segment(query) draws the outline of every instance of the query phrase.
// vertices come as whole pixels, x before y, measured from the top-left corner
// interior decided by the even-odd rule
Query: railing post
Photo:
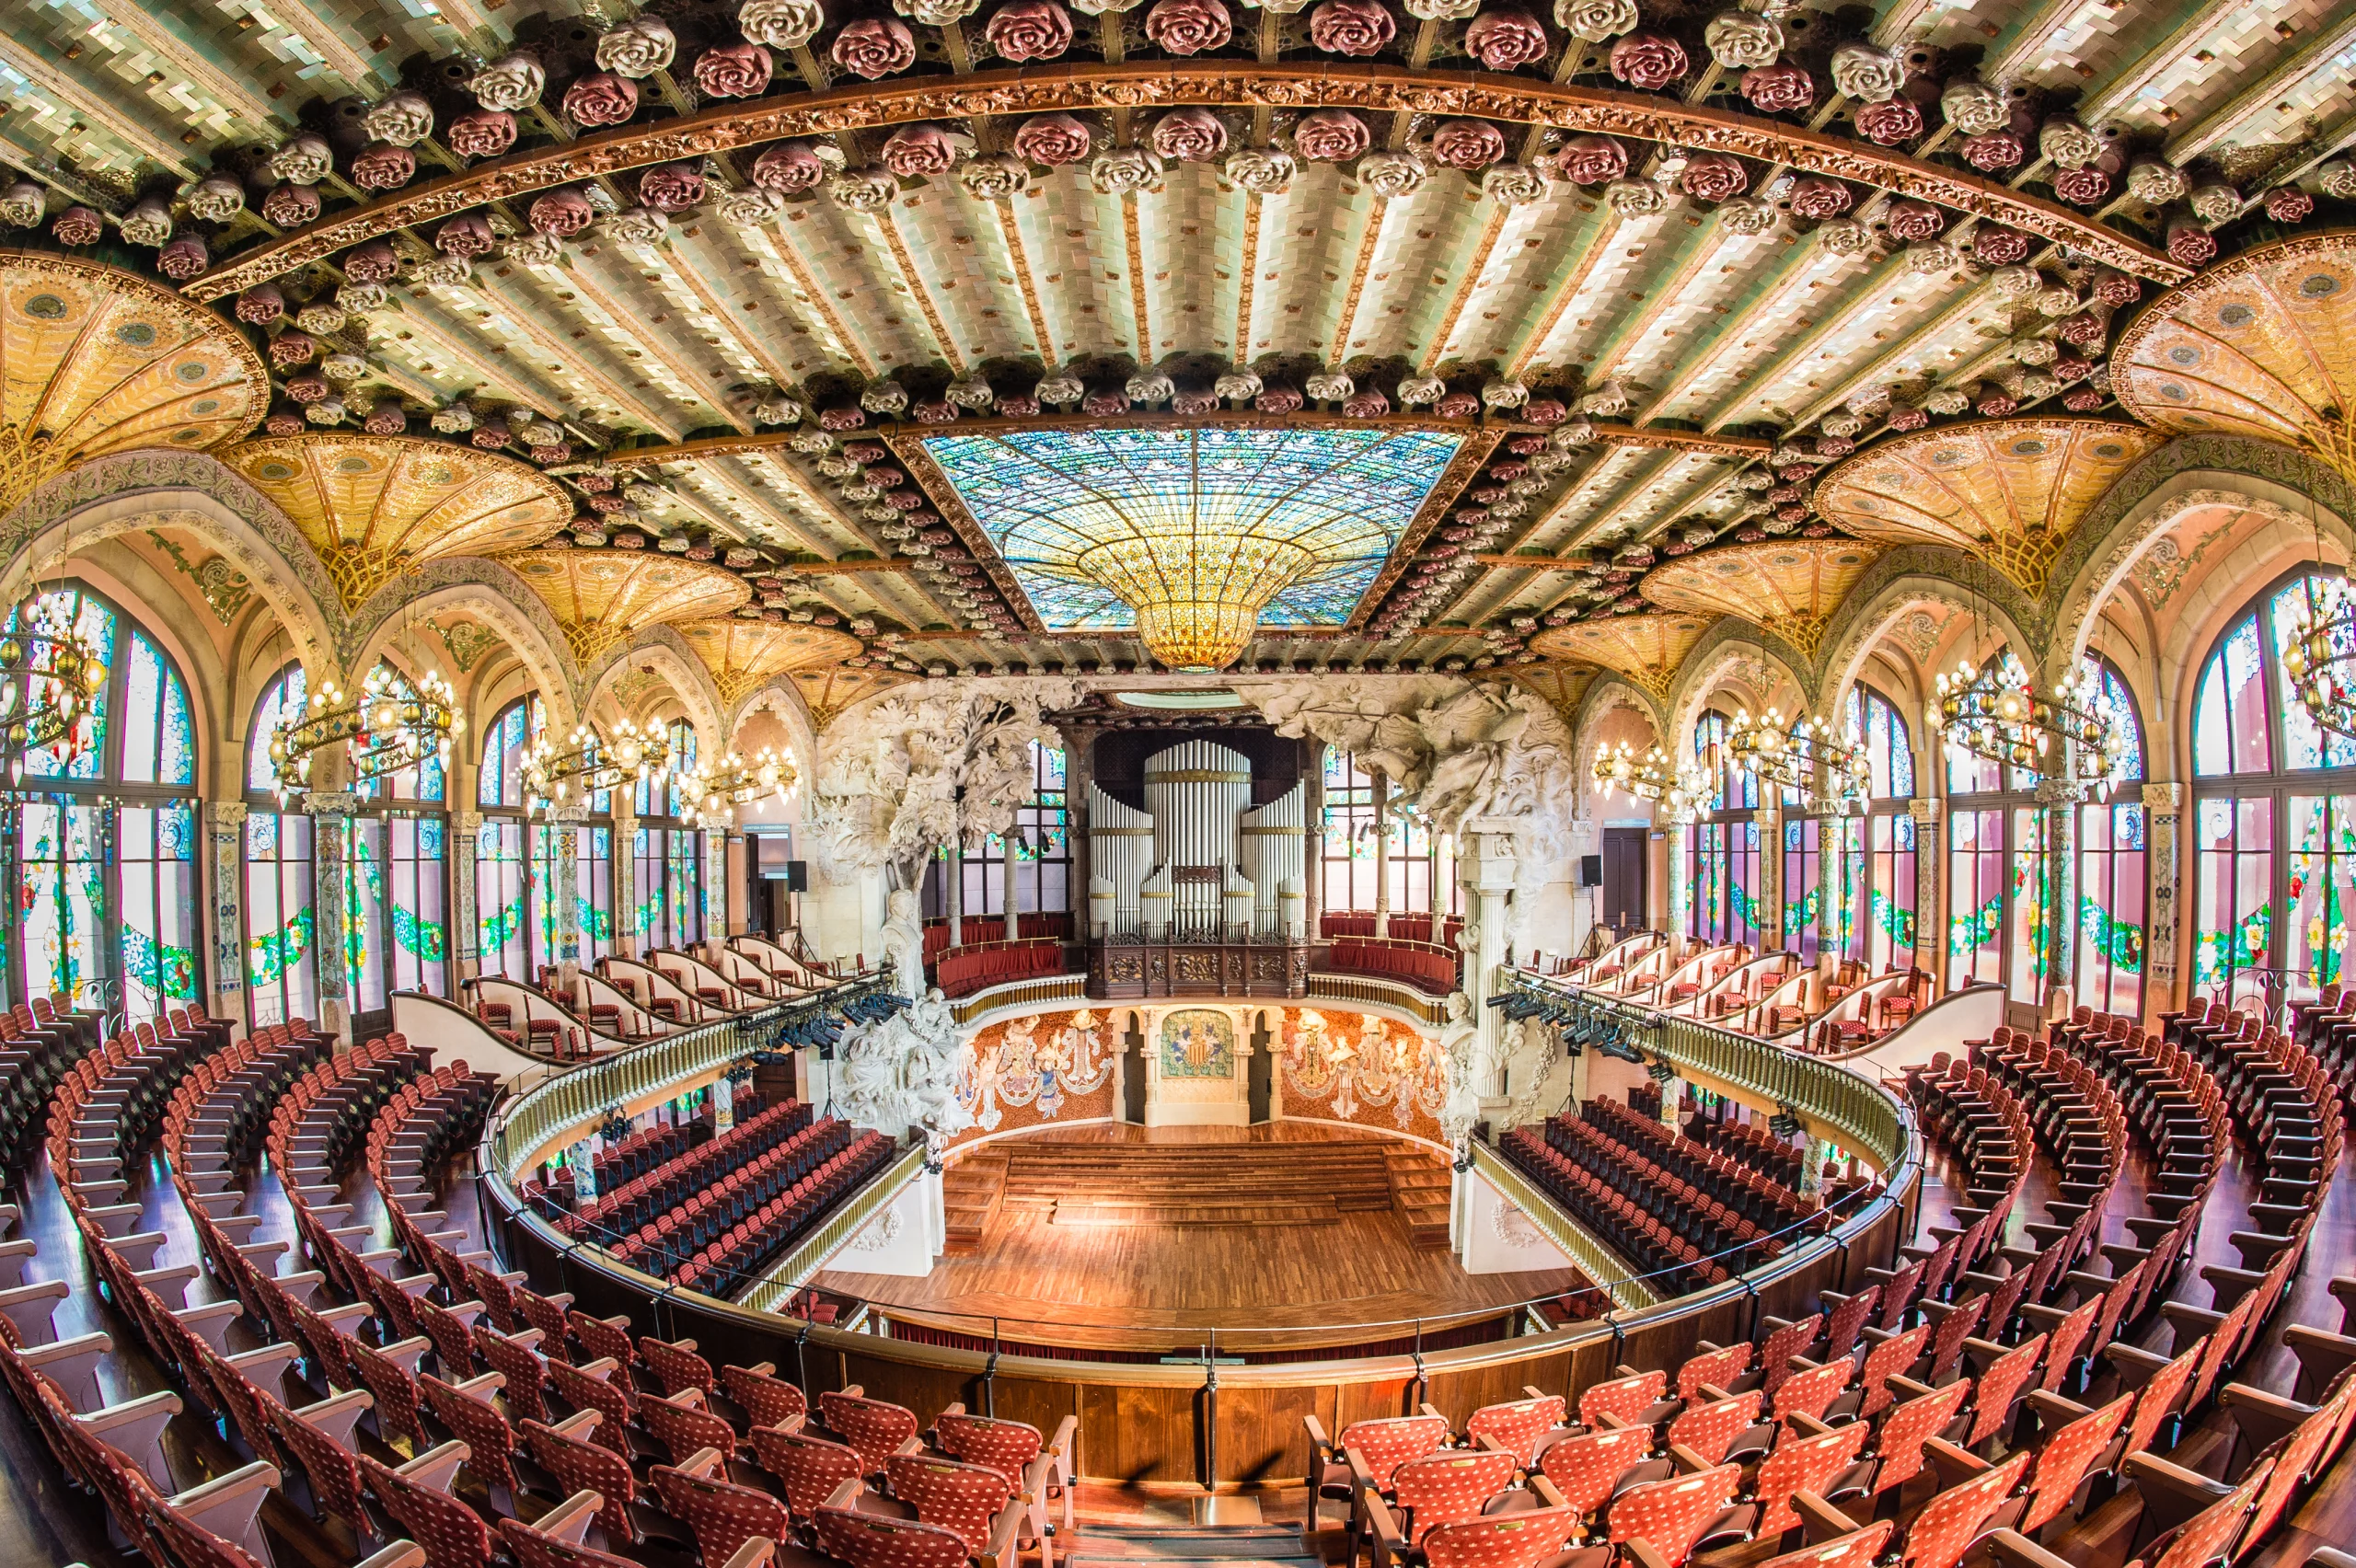
[[[1204,1440],[1201,1448],[1203,1466],[1200,1483],[1207,1493],[1215,1493],[1218,1483],[1218,1363],[1216,1343],[1217,1330],[1210,1330],[1206,1349],[1206,1382],[1203,1389]]]
[[[994,1382],[1000,1354],[1000,1319],[992,1316],[991,1350],[982,1378],[984,1415],[995,1419]]]

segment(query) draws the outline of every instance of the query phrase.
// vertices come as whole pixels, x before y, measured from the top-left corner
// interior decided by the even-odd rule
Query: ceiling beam
[[[1118,64],[1085,63],[868,83],[745,104],[728,103],[643,126],[629,126],[501,158],[345,209],[302,231],[247,248],[185,286],[191,298],[212,300],[372,237],[483,202],[511,199],[593,175],[640,167],[675,156],[683,144],[712,156],[783,136],[821,134],[1002,111],[1016,94],[1024,111],[1188,104],[1251,108],[1278,95],[1288,104],[1462,112],[1470,92],[1488,119],[1717,147],[1761,160],[1893,189],[2081,249],[2097,260],[2165,283],[2191,275],[2165,253],[2059,204],[1855,140],[1745,114],[1659,99],[1632,111],[1628,95],[1573,84],[1322,60],[1282,62],[1152,60]]]

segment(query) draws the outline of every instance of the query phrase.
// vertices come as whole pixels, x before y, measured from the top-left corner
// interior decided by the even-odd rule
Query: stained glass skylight
[[[1341,429],[1281,430],[1201,428],[1168,430],[1027,431],[928,437],[928,451],[1013,571],[1049,628],[1137,629],[1167,663],[1219,666],[1241,651],[1255,626],[1337,626],[1345,622],[1458,450],[1460,437],[1439,432]]]

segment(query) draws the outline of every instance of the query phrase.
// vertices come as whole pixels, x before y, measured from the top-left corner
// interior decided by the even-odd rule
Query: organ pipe
[[[1261,936],[1281,935],[1284,917],[1279,900],[1281,889],[1288,880],[1298,886],[1305,873],[1306,799],[1303,786],[1298,782],[1285,795],[1243,815],[1238,830],[1238,856],[1241,869],[1254,888],[1253,929]]]

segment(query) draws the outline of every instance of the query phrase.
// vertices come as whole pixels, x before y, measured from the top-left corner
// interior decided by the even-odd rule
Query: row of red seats
[[[1592,1099],[1582,1107],[1582,1118],[1624,1146],[1707,1192],[1769,1230],[1781,1231],[1809,1220],[1816,1206],[1742,1162],[1680,1137],[1657,1117],[1645,1115],[1619,1101]]]
[[[586,1236],[619,1260],[652,1273],[669,1274],[691,1253],[776,1196],[791,1189],[797,1191],[852,1139],[849,1124],[830,1116],[803,1127],[742,1162],[710,1170],[706,1184],[680,1191],[656,1205],[641,1204],[627,1212],[635,1219],[633,1228],[583,1227]]]
[[[710,1186],[727,1171],[772,1149],[810,1125],[811,1108],[790,1100],[763,1111],[748,1105],[745,1119],[708,1141],[697,1143],[609,1192],[600,1192],[586,1207],[559,1216],[553,1221],[560,1233],[570,1235],[608,1233],[636,1228],[649,1215],[670,1207],[687,1194]]]
[[[1548,1146],[1637,1200],[1644,1208],[1710,1256],[1757,1246],[1760,1259],[1774,1255],[1782,1247],[1763,1227],[1586,1121],[1559,1117],[1548,1121],[1543,1131]]]
[[[1065,947],[1059,940],[1043,939],[977,946],[970,944],[947,951],[939,961],[935,981],[946,997],[961,997],[995,986],[1026,978],[1065,973]]]
[[[1796,1190],[1802,1178],[1802,1157],[1791,1145],[1759,1124],[1745,1121],[1696,1119],[1682,1128],[1685,1137],[1750,1167],[1781,1186]]]
[[[862,1133],[803,1180],[765,1201],[759,1208],[670,1272],[671,1283],[720,1294],[734,1294],[756,1276],[766,1261],[807,1233],[828,1211],[876,1174],[890,1159],[893,1146],[884,1136],[871,1131]]]
[[[1380,975],[1405,981],[1428,994],[1445,995],[1458,988],[1458,956],[1454,950],[1419,944],[1345,939],[1333,943],[1328,957],[1330,967],[1336,971]]]
[[[1730,1275],[1727,1268],[1672,1230],[1612,1182],[1584,1168],[1527,1127],[1508,1132],[1499,1146],[1506,1158],[1539,1183],[1618,1252],[1634,1262],[1661,1295],[1681,1294],[1722,1282]]]

